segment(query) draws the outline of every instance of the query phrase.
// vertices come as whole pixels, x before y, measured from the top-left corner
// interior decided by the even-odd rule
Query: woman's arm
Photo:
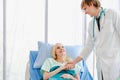
[[[69,74],[64,74],[60,77],[65,78],[70,78],[72,80],[80,80],[80,78],[79,74],[75,74],[77,75],[75,77]]]
[[[62,66],[57,69],[51,72],[44,71],[43,75],[43,79],[46,80],[47,80],[52,76],[56,74],[62,70],[66,69],[65,68],[65,66]]]

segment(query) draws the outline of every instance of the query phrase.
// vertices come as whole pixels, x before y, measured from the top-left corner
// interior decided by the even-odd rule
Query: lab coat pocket
[[[112,60],[116,60],[114,61],[119,60],[119,56],[120,52],[119,48],[110,48],[112,49],[107,49],[104,55],[105,55],[107,60],[108,58],[112,63]]]

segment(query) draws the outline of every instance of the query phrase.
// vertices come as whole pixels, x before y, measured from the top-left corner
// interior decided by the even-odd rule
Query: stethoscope
[[[95,35],[95,33],[94,29],[96,16],[94,16],[92,28],[93,28],[93,39]],[[101,18],[103,14],[105,17],[105,10],[101,7],[100,13],[99,17]]]

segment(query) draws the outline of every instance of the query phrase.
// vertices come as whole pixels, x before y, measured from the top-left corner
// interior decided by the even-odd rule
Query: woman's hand
[[[61,70],[65,70],[66,69],[66,65],[60,67]]]
[[[66,66],[67,71],[69,69],[75,68],[75,64],[82,60],[83,59],[79,56],[74,60],[72,61],[67,63]]]
[[[64,74],[60,76],[63,78],[69,78],[73,80],[78,80],[71,75],[69,74]]]

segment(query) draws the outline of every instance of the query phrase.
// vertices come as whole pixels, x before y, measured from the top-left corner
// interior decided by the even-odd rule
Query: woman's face
[[[60,43],[57,43],[55,49],[55,53],[57,58],[59,57],[63,57],[67,54],[66,53],[64,46]]]

